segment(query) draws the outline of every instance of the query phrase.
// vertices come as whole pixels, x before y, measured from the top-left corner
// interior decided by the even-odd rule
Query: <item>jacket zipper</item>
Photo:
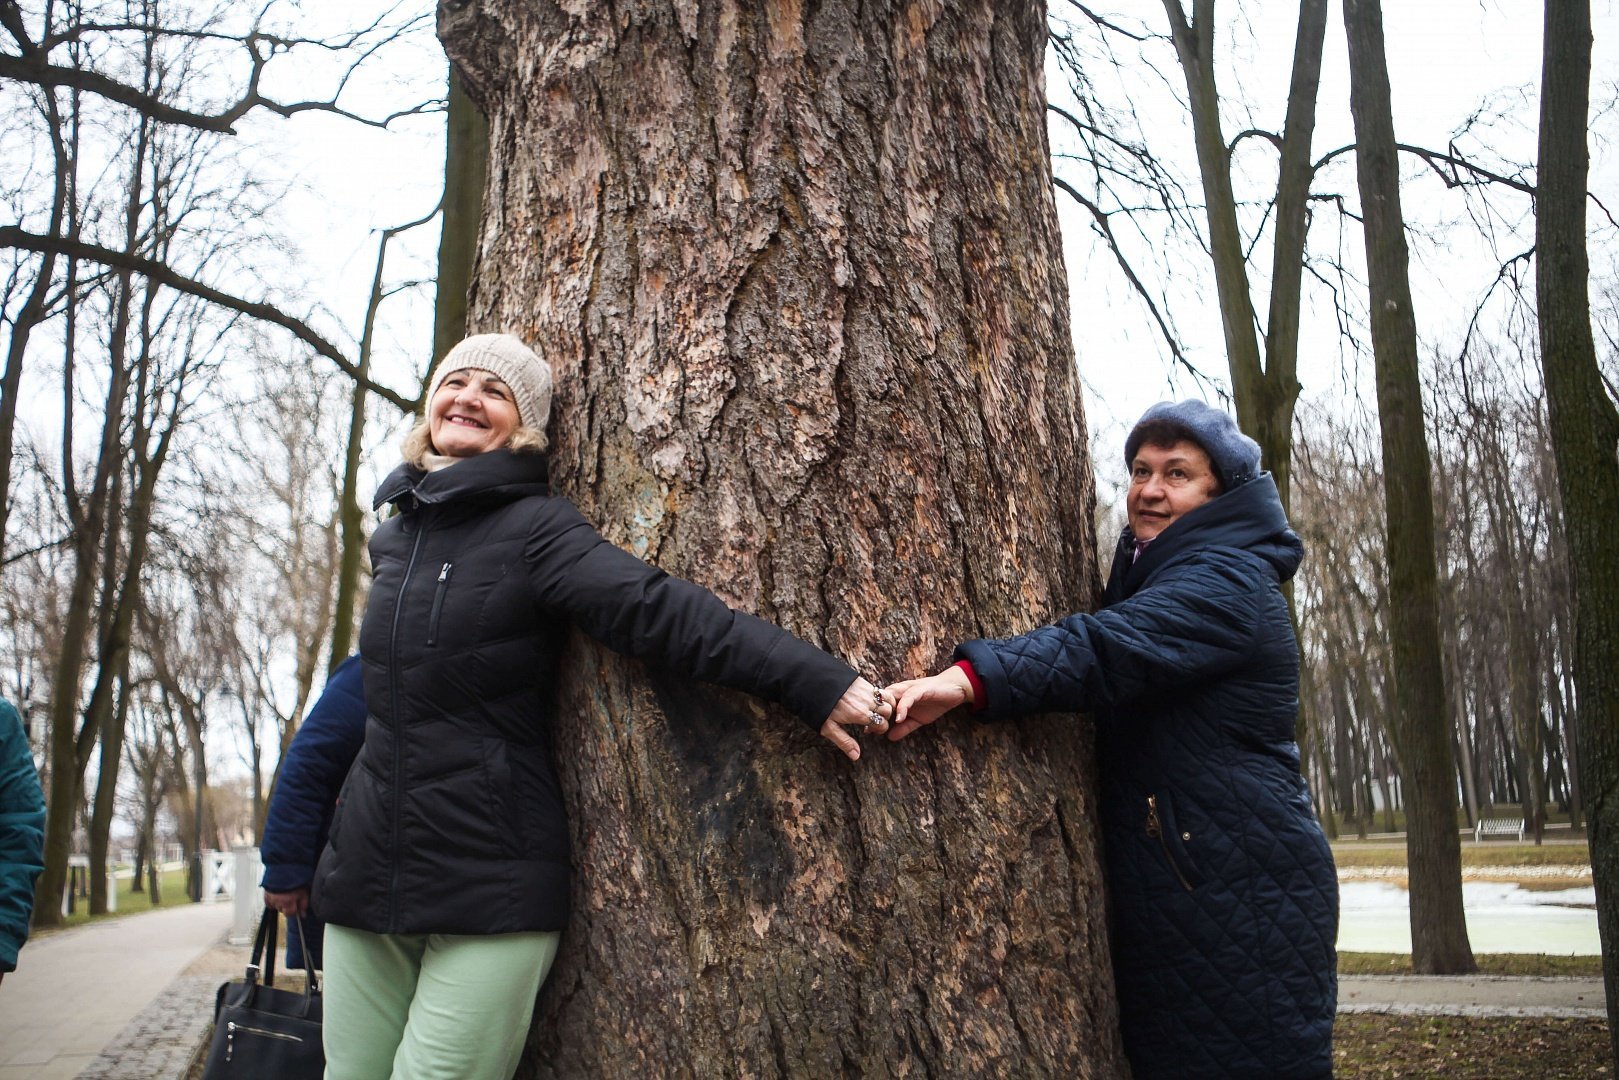
[[[418,529],[396,598],[396,604],[390,631],[390,691],[394,724],[393,751],[393,798],[391,830],[391,862],[386,926],[389,932],[395,932],[398,918],[398,891],[401,820],[400,803],[402,796],[402,745],[404,734],[400,720],[398,685],[398,647],[399,625],[406,591],[426,530],[425,516],[419,516]]]
[[[1185,876],[1171,852],[1163,832],[1158,813],[1155,795],[1147,795],[1147,805],[1146,832],[1149,837],[1157,839],[1168,863],[1176,877],[1187,891],[1194,891],[1194,887]]]
[[[234,1050],[234,1040],[238,1032],[264,1037],[299,1043],[305,1041],[300,1037],[295,1035],[242,1025],[234,1022],[227,1022],[227,1034],[225,1060],[231,1061]]]
[[[431,646],[436,645],[440,616],[447,589],[447,584],[452,568],[452,563],[444,562],[437,579],[437,585],[431,609],[429,630],[426,645]]]

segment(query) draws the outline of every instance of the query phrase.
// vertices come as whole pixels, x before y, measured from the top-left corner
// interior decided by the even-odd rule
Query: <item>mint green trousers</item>
[[[324,1041],[327,1080],[508,1080],[515,1072],[528,1030],[537,993],[554,960],[561,934],[555,931],[490,935],[384,935],[328,924],[324,948]]]

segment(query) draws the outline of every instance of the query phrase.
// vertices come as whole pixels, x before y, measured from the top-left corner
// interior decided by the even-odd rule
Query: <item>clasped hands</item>
[[[957,707],[975,703],[971,683],[960,667],[952,666],[933,676],[901,681],[880,689],[863,677],[859,677],[851,684],[821,727],[820,734],[853,761],[860,758],[859,744],[851,733],[887,734],[890,741],[898,741]]]

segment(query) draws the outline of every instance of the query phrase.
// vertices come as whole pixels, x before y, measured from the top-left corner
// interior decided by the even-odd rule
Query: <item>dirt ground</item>
[[[1605,1019],[1435,1017],[1341,1014],[1335,1026],[1334,1073],[1337,1080],[1444,1077],[1459,1080],[1591,1080],[1613,1076],[1612,1047]]]

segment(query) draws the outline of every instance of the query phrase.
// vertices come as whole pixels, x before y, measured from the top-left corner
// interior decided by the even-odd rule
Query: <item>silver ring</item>
[[[880,716],[876,711],[871,711],[866,726],[878,726],[884,723],[884,718]]]

